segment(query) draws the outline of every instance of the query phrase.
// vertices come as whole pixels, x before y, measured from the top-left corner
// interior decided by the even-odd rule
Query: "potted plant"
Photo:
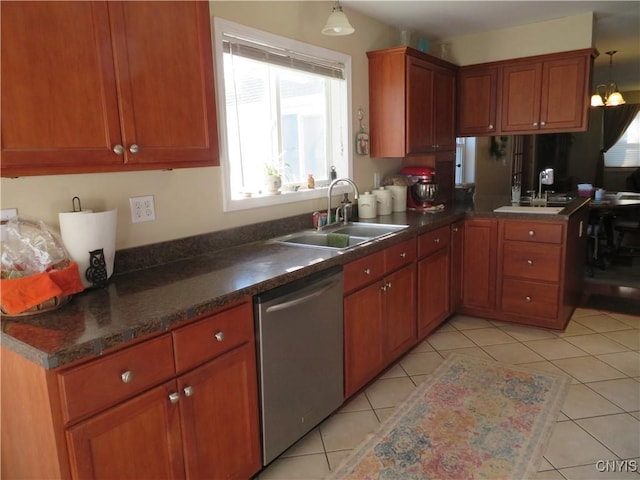
[[[282,185],[282,172],[285,166],[282,162],[282,153],[277,158],[265,163],[265,179],[264,183],[267,193],[272,195],[280,193],[280,189]]]

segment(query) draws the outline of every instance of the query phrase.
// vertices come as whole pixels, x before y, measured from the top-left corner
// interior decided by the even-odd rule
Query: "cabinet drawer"
[[[166,335],[139,344],[60,374],[59,381],[64,421],[68,422],[111,405],[174,376],[174,362],[171,335]]]
[[[173,332],[174,350],[177,373],[187,370],[253,339],[254,335],[253,314],[251,304],[245,303],[236,307],[201,320],[191,325],[177,329]]]
[[[449,245],[450,241],[450,226],[445,226],[418,236],[418,256],[421,258],[427,256],[436,251]]]
[[[559,291],[559,287],[554,285],[519,280],[507,279],[503,281],[502,304],[502,311],[520,316],[537,317],[552,319],[557,318]]]
[[[526,222],[508,221],[504,223],[504,240],[510,240],[560,244],[563,239],[563,225],[544,222]]]
[[[415,238],[413,238],[399,243],[386,249],[384,253],[385,266],[384,271],[388,273],[394,271],[403,266],[413,262],[416,258],[416,242]]]
[[[380,251],[349,263],[344,266],[344,291],[347,292],[368,284],[380,278],[384,275],[384,251]]]
[[[503,249],[503,272],[505,276],[519,277],[524,279],[539,280],[543,280],[551,282],[558,282],[560,278],[561,265],[560,263],[562,247],[551,245],[527,244],[505,242]]]

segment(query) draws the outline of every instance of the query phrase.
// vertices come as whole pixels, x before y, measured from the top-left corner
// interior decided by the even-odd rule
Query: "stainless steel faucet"
[[[328,188],[327,199],[327,222],[324,227],[328,226],[332,223],[331,220],[331,198],[333,187],[337,184],[341,182],[348,183],[353,188],[355,200],[359,198],[359,192],[357,187],[351,179],[347,178],[339,178],[331,182]],[[347,219],[346,212],[342,212],[346,223]],[[336,214],[336,223],[338,223],[338,219]]]
[[[539,189],[537,198],[531,198],[532,205],[537,206],[546,206],[547,199],[542,197],[542,185],[552,185],[554,182],[554,172],[553,168],[546,168],[540,172],[539,177]]]

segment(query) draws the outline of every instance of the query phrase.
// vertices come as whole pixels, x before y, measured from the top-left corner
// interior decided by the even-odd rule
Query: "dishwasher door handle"
[[[314,287],[314,291],[306,295],[284,302],[268,306],[266,309],[266,313],[269,313],[287,309],[304,303],[317,297],[324,294],[324,293],[335,285],[335,282],[331,281],[323,285],[319,285]]]

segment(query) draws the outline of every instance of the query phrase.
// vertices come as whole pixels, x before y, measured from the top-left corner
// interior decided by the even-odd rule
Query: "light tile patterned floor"
[[[319,479],[324,477],[384,421],[421,381],[425,380],[447,355],[456,351],[509,363],[525,365],[550,372],[559,372],[569,375],[573,381],[541,464],[537,480],[586,479],[640,479],[640,317],[578,308],[565,332],[561,333],[536,328],[489,321],[461,315],[454,316],[424,341],[409,352],[368,387],[293,446],[258,475],[258,479]],[[616,464],[613,460],[628,460]]]

